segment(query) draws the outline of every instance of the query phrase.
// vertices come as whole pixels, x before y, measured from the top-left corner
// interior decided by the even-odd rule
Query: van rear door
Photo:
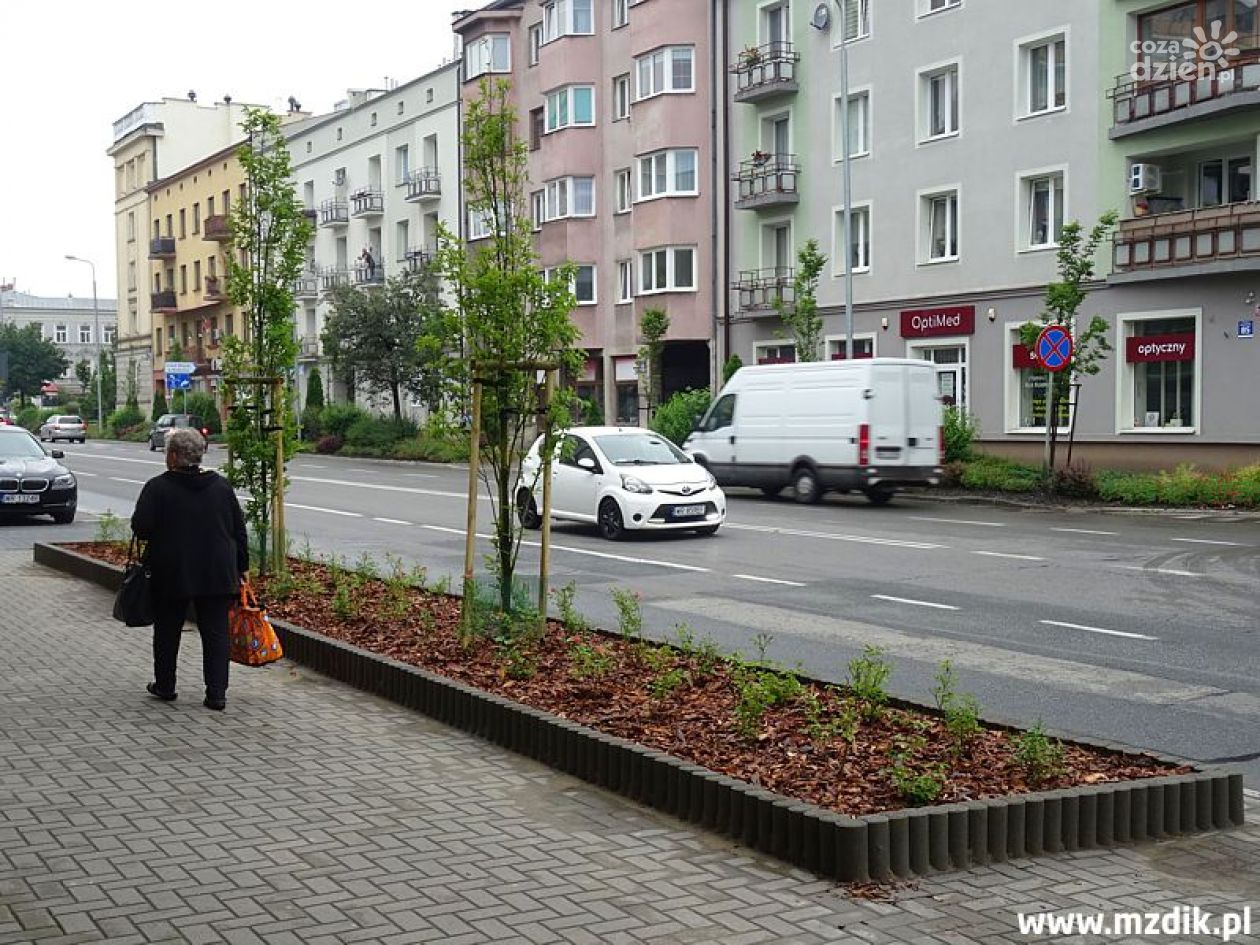
[[[872,367],[869,421],[870,464],[884,467],[907,465],[908,460],[909,419],[906,394],[908,387],[907,366],[903,364],[886,364],[875,362]]]
[[[917,467],[936,467],[941,463],[940,439],[943,420],[941,403],[938,394],[935,365],[926,361],[921,365],[907,366],[908,450],[906,465]]]

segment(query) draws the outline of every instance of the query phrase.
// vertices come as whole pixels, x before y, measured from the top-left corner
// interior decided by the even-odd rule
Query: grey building
[[[70,297],[43,297],[13,290],[0,291],[0,321],[13,323],[21,327],[31,324],[39,325],[43,337],[57,345],[68,358],[68,369],[62,377],[47,379],[56,391],[73,397],[81,393],[81,386],[74,372],[74,365],[85,359],[93,362],[100,349],[114,346],[117,324],[117,302],[113,299],[98,299],[94,313],[93,300]],[[97,331],[97,313],[99,313],[99,335]]]

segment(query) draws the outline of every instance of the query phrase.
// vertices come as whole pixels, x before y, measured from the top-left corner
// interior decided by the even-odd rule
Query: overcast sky
[[[105,152],[111,143],[111,124],[140,103],[197,92],[202,104],[220,100],[227,93],[237,102],[265,104],[284,112],[290,94],[308,111],[324,113],[351,88],[382,87],[386,77],[403,82],[436,67],[453,54],[452,11],[482,7],[486,0],[382,0],[366,5],[297,4],[291,0],[221,0],[208,6],[141,0],[118,4],[91,0],[0,1],[0,282],[16,280],[16,289],[38,295],[91,297],[90,271],[86,265],[64,261],[67,253],[94,261],[100,298],[115,298],[113,166]]]

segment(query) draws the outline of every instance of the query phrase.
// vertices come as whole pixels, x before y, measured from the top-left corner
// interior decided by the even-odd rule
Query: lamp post
[[[96,384],[96,407],[98,435],[103,435],[102,360],[103,350],[101,344],[102,340],[100,330],[99,313],[97,293],[97,287],[94,262],[68,254],[64,258],[69,261],[75,261],[87,264],[91,269],[94,321],[94,335],[97,347]]]
[[[853,294],[852,281],[852,226],[849,93],[848,39],[845,33],[847,27],[849,4],[861,0],[836,0],[840,13],[839,25],[841,37],[840,51],[841,93],[842,106],[841,111],[843,219],[844,242],[842,248],[844,261],[843,270],[845,286],[846,359],[852,361],[854,357]],[[858,17],[862,13],[859,6]]]

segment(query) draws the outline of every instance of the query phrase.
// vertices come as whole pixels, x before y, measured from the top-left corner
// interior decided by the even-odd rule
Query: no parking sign
[[[1062,371],[1070,365],[1074,352],[1074,344],[1071,334],[1063,325],[1049,325],[1039,334],[1035,347],[1038,362],[1048,371],[1056,373]]]

